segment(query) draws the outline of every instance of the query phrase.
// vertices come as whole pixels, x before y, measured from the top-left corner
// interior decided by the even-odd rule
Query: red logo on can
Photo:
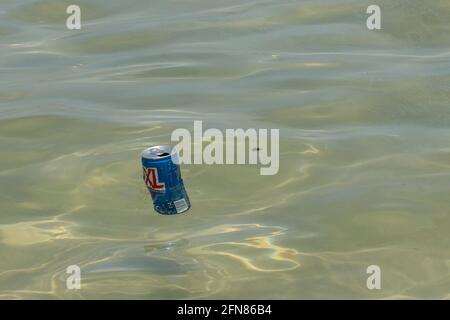
[[[146,186],[151,189],[157,191],[164,191],[165,189],[165,183],[160,183],[158,180],[158,172],[157,168],[150,168],[143,167],[144,179]]]

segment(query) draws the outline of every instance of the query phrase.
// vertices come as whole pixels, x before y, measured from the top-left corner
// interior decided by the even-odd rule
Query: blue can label
[[[147,149],[143,152],[142,159],[143,173],[143,177],[145,184],[149,191],[153,201],[154,209],[161,214],[171,215],[186,212],[190,207],[190,201],[184,186],[179,165],[173,161],[172,148],[165,146],[159,146]]]

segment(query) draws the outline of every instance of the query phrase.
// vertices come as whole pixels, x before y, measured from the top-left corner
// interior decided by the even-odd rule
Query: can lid
[[[154,146],[144,150],[142,153],[142,157],[146,159],[151,159],[151,160],[167,158],[167,157],[171,157],[172,153],[175,150],[170,146]]]

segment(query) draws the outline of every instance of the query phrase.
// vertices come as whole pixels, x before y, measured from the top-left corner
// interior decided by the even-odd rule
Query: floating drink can
[[[154,208],[159,214],[170,215],[186,212],[191,206],[181,175],[180,167],[177,160],[177,154],[175,149],[169,146],[156,146],[145,149],[142,153],[143,179],[152,197]]]

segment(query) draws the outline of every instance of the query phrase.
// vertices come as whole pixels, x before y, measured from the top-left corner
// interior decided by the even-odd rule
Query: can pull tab
[[[142,156],[143,158],[148,159],[160,159],[168,157],[172,154],[172,147],[168,146],[156,146],[147,149],[143,151]]]
[[[153,148],[151,151],[151,153],[155,155],[155,156],[159,158],[168,156],[171,154],[164,149],[165,148],[160,148],[156,147],[158,148]]]
[[[159,157],[164,157],[170,155],[169,153],[165,152],[158,152],[157,155]]]

